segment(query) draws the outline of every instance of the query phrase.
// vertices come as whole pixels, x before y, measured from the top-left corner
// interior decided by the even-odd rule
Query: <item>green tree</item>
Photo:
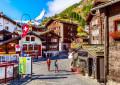
[[[82,27],[84,28],[86,24],[85,20],[83,19],[82,18],[80,22]]]
[[[77,31],[79,33],[80,33],[84,32],[84,28],[83,30],[82,26],[78,26]]]

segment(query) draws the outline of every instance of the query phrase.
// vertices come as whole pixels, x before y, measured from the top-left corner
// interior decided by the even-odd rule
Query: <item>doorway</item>
[[[89,65],[89,76],[92,76],[93,72],[93,59],[91,58],[88,59]]]

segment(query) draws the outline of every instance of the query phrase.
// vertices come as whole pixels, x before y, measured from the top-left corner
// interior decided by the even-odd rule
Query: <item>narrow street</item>
[[[46,62],[46,60],[43,61],[33,62],[33,75],[32,82],[30,78],[31,77],[24,78],[19,81],[19,82],[16,80],[15,79],[13,83],[13,80],[11,83],[7,83],[7,85],[101,85],[91,81],[89,81],[83,78],[83,76],[82,76],[79,74],[78,74],[71,72],[69,66],[70,68],[69,64],[70,66],[70,60],[66,58],[68,57],[62,54],[61,56],[57,57],[58,60],[59,72],[55,73],[54,71],[54,67],[53,62],[54,64],[54,58],[51,59],[51,69],[50,73],[47,69]]]

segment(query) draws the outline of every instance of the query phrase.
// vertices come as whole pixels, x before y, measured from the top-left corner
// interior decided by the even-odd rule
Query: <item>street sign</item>
[[[31,65],[32,61],[31,63],[31,57],[19,57],[19,74],[31,74],[31,69],[32,71]]]
[[[17,44],[15,47],[16,52],[17,51],[20,51],[20,45]]]

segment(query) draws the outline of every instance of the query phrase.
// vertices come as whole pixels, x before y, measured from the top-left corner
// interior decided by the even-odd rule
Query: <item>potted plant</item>
[[[84,68],[81,68],[81,73],[84,77],[85,74],[85,72]]]
[[[109,33],[109,37],[111,37],[115,40],[120,40],[120,29],[119,31],[111,32]]]

